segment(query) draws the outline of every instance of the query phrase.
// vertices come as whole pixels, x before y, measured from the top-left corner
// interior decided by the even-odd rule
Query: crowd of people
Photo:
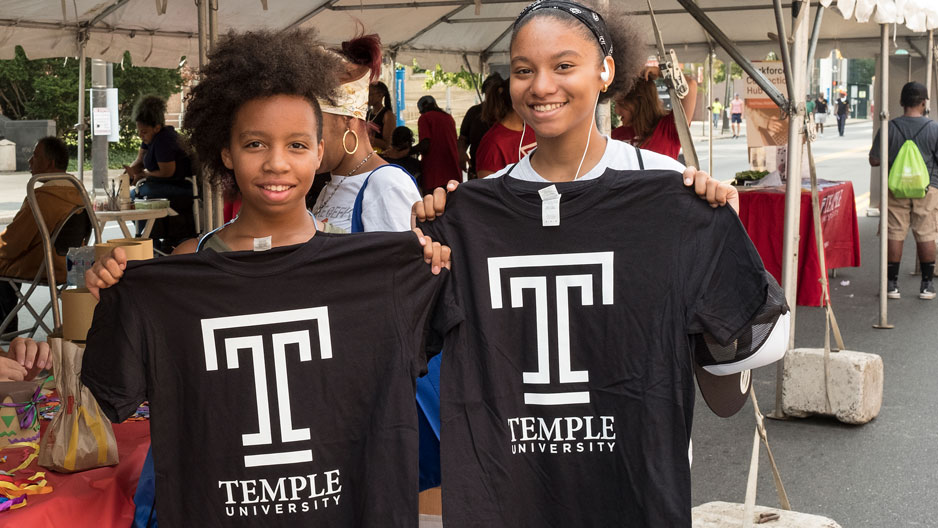
[[[175,436],[196,427],[220,454],[270,445],[280,433],[285,450],[315,442],[317,463],[337,465],[329,481],[339,518],[375,526],[409,526],[416,516],[416,427],[413,384],[430,356],[444,350],[441,453],[447,526],[520,526],[541,518],[544,526],[601,525],[690,526],[690,444],[695,375],[714,382],[700,387],[717,413],[734,413],[746,399],[746,371],[779,360],[788,337],[787,305],[736,217],[736,189],[677,161],[674,117],[650,99],[658,72],[644,70],[640,31],[625,12],[564,0],[539,0],[520,12],[511,30],[511,75],[485,81],[483,103],[459,127],[430,95],[419,99],[417,133],[397,127],[386,85],[380,84],[381,44],[378,35],[358,35],[336,48],[322,44],[310,30],[229,34],[213,48],[187,101],[184,130],[205,178],[241,204],[239,212],[224,226],[176,245],[173,258],[130,264],[120,247],[96,261],[85,284],[100,301],[87,341],[82,378],[115,423],[146,398],[154,410],[151,432],[160,522],[200,524],[222,517],[243,493],[215,482],[277,477],[276,463],[257,453],[225,459],[194,451]],[[150,193],[174,181],[183,159],[161,142],[175,134],[146,103],[135,116],[145,146],[129,173],[148,177]],[[200,388],[224,386],[208,347],[206,329],[226,321],[227,372],[238,368],[239,351],[253,349],[254,378],[231,376],[231,383],[253,383],[245,401],[221,401]],[[597,105],[615,99],[624,127],[612,137],[601,134],[595,120]],[[47,364],[46,348],[21,339],[13,346],[14,363]],[[174,405],[215,405],[219,423],[192,424]],[[549,409],[568,414],[566,439],[535,431],[534,420],[551,420]],[[568,458],[522,456],[537,440],[574,454]],[[279,430],[273,436],[264,401],[280,401]],[[275,348],[269,396],[262,350]],[[556,322],[548,324],[547,295],[557,296]],[[553,347],[560,356],[559,385],[549,357]],[[502,309],[502,266],[511,309]],[[289,405],[291,390],[307,398],[305,406]],[[196,494],[176,484],[209,482]],[[329,179],[309,201],[317,174]],[[300,429],[315,408],[317,429]],[[313,460],[291,449],[290,464]],[[319,320],[312,333],[297,313]],[[263,338],[243,333],[268,327],[273,334]],[[318,509],[290,512],[308,522]],[[254,405],[256,389],[258,415],[237,411]],[[475,178],[462,184],[464,169]]]

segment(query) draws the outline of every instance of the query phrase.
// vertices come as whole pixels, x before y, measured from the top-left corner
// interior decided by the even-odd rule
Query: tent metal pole
[[[805,105],[808,41],[808,21],[806,16],[799,16],[809,5],[806,0],[800,0],[792,4],[793,38],[791,56],[794,60],[792,71],[786,78],[789,94],[793,96],[789,121],[787,174],[782,261],[782,284],[790,310],[791,323],[789,337],[788,350],[793,349],[795,344],[797,289],[797,272],[800,218],[801,214],[801,178],[803,143],[803,133],[805,129]],[[783,377],[783,362],[779,361],[777,366],[775,410],[772,414],[772,418],[785,418],[781,400]],[[780,10],[776,10],[776,15],[780,16]]]
[[[928,39],[926,63],[926,87],[929,101],[931,99],[932,93],[932,84],[934,64],[934,30],[928,30]]]
[[[218,18],[219,0],[209,0],[208,10],[208,26],[209,30],[207,46],[207,52],[212,50],[218,39]],[[215,228],[220,227],[224,222],[224,197],[220,188],[214,188],[212,197],[214,218],[213,224]]]
[[[809,93],[813,90],[814,78],[814,69],[815,56],[824,10],[824,6],[819,4],[816,13],[814,20],[811,34],[809,39],[807,68],[807,89]]]
[[[713,90],[713,78],[714,56],[714,50],[711,48],[708,55],[709,66],[708,70],[707,87],[707,91],[710,105],[714,105]],[[710,118],[708,124],[709,135],[708,148],[708,170],[710,175],[714,175],[713,168],[713,143],[714,139],[713,135],[715,126],[712,120],[712,111],[711,115],[706,117]],[[722,121],[722,110],[718,117],[718,121]],[[681,104],[679,100],[677,104]]]
[[[887,125],[889,120],[888,104],[889,68],[889,24],[881,24],[881,65],[879,98],[880,120],[880,230],[880,282],[879,287],[880,315],[879,322],[873,327],[879,329],[890,329],[894,326],[888,323],[887,302],[888,238],[888,227],[887,223],[888,215],[888,144],[889,129]]]
[[[719,28],[693,0],[676,0],[704,29],[733,59],[780,108],[787,111],[789,103],[782,94],[768,80],[739,50],[731,39],[724,33]]]
[[[773,0],[773,4],[777,28],[779,45],[786,82],[786,85],[790,101],[794,106],[795,102],[792,69],[791,55],[788,43],[788,38],[787,31],[785,27],[783,14],[780,0]],[[793,9],[795,4],[792,3]]]
[[[199,59],[199,68],[203,69],[207,62],[208,46],[207,39],[209,31],[208,26],[208,0],[195,0],[197,8],[198,41]],[[203,175],[201,188],[203,225],[206,232],[213,230],[216,226],[214,224],[213,201],[214,199],[212,187]]]
[[[79,55],[78,62],[79,76],[78,85],[79,96],[78,103],[78,121],[75,127],[77,132],[78,176],[79,181],[84,185],[84,177],[83,179],[84,165],[85,115],[85,88],[86,76],[85,72],[86,58],[86,43],[88,37],[86,31],[79,31],[78,38]],[[95,242],[102,242],[100,239]]]

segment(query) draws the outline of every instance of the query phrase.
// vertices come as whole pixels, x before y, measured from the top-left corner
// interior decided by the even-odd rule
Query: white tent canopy
[[[307,2],[266,0],[217,0],[220,33],[263,28],[316,27],[324,41],[335,45],[355,34],[361,24],[366,32],[377,32],[388,50],[397,52],[397,62],[408,63],[414,58],[427,68],[439,62],[446,70],[456,70],[468,60],[474,69],[480,61],[506,62],[510,24],[528,1],[486,0],[314,0]],[[14,46],[21,45],[30,58],[78,56],[79,33],[87,34],[86,56],[118,63],[126,49],[136,65],[176,67],[184,55],[193,66],[198,64],[197,8],[193,0],[74,0],[63,2],[27,0],[4,0],[0,18],[0,58],[12,58]],[[879,26],[859,23],[884,17],[915,27],[919,34],[900,24],[895,25],[897,47],[924,50],[927,43],[920,27],[938,26],[938,3],[933,0],[837,0],[836,9],[849,16],[824,16],[817,53],[821,57],[834,47],[853,57],[872,57],[879,49]],[[771,0],[701,0],[697,3],[734,41],[744,55],[757,59],[779,48],[766,34],[776,31]],[[652,1],[667,45],[675,48],[681,60],[695,62],[702,60],[710,46],[706,33],[676,0],[656,0]],[[644,19],[648,15],[645,0],[610,0]],[[650,51],[653,46],[653,35],[648,30],[645,40]],[[718,55],[726,55],[715,45]]]

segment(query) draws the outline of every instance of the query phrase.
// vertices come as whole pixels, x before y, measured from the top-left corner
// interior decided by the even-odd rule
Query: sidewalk
[[[709,141],[709,132],[703,122],[699,121],[693,121],[690,127],[693,141],[696,143]],[[731,126],[725,133],[721,133],[721,129],[715,129],[713,132],[714,141],[733,139]],[[868,123],[872,121],[871,119],[847,119],[846,126],[858,125]],[[836,118],[825,124],[825,129],[832,129],[836,133],[837,129]],[[741,123],[739,138],[746,138],[746,122]]]

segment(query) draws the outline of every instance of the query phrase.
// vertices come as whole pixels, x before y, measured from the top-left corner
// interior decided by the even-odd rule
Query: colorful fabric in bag
[[[6,381],[0,383],[0,449],[11,445],[25,443],[35,443],[39,441],[40,424],[37,406],[40,398],[40,391],[42,383],[38,381]]]
[[[896,198],[923,198],[926,194],[930,179],[927,167],[923,157],[914,140],[930,123],[926,122],[911,138],[905,138],[898,126],[893,128],[905,139],[890,168],[888,176],[888,188]]]
[[[81,366],[84,349],[72,342],[50,337],[49,342],[52,350],[53,364],[61,406],[42,438],[40,446],[39,465],[60,472],[69,473],[118,464],[119,459],[116,442],[111,424],[104,415],[92,394],[80,381]]]

